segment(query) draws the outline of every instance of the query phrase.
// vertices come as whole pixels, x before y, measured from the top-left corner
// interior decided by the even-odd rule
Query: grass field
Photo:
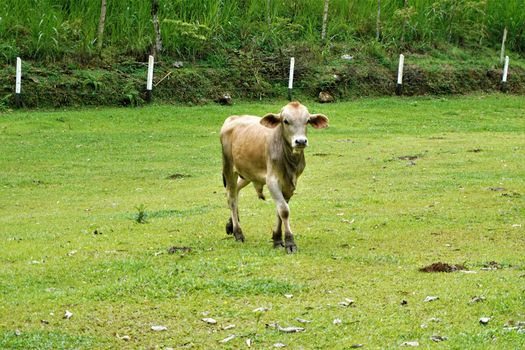
[[[281,342],[291,349],[347,349],[361,343],[368,349],[395,348],[408,341],[418,341],[421,348],[492,349],[519,349],[525,344],[523,329],[505,329],[525,320],[525,102],[524,96],[482,95],[459,98],[370,99],[327,105],[306,102],[311,112],[325,113],[330,119],[330,129],[309,132],[311,146],[306,150],[307,166],[291,202],[292,224],[300,252],[291,256],[271,247],[274,203],[258,201],[252,186],[242,192],[240,204],[246,243],[237,243],[223,232],[229,214],[222,185],[218,131],[225,117],[232,114],[277,112],[285,102],[239,104],[232,107],[207,106],[199,107],[157,106],[133,109],[97,109],[45,112],[23,111],[0,115],[0,349],[82,349],[247,348],[247,338],[255,349],[268,349]],[[475,273],[422,273],[418,269],[435,262],[462,264]],[[272,325],[305,327],[306,332],[287,334]],[[430,340],[434,334],[448,338],[440,344]],[[355,301],[349,308],[340,304],[347,297]],[[201,321],[205,316],[218,321],[214,326]],[[169,247],[191,247],[169,254]],[[487,325],[479,324],[480,317],[492,317]],[[428,295],[440,297],[434,302],[423,302]],[[151,326],[166,326],[166,331],[152,331]],[[219,343],[231,334],[237,335],[232,341]],[[475,296],[486,298],[482,302],[470,303]],[[295,318],[313,321],[301,325]],[[260,306],[269,310],[254,313]],[[64,318],[66,310],[74,315]]]

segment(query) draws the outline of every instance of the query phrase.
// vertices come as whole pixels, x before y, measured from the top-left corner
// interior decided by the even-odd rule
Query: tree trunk
[[[324,0],[324,8],[323,15],[322,28],[321,39],[324,41],[326,38],[326,32],[328,19],[329,1],[330,0]]]
[[[105,24],[106,16],[106,11],[107,7],[106,0],[101,0],[101,8],[98,27],[97,34],[97,48],[99,51],[102,49],[103,41],[103,36]]]
[[[156,56],[156,54],[162,52],[163,49],[161,33],[159,20],[158,17],[158,0],[152,0],[151,14],[155,32],[155,45],[152,51],[153,56]]]
[[[381,9],[381,0],[378,0],[378,8],[376,24],[376,41],[379,41],[380,39],[380,29],[381,23],[380,19]]]

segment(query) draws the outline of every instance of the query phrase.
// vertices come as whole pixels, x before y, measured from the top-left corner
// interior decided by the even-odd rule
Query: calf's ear
[[[269,128],[274,128],[278,126],[281,122],[281,118],[280,115],[271,113],[268,113],[270,114],[266,114],[260,121],[260,124]]]
[[[316,129],[320,129],[328,127],[328,119],[325,115],[321,114],[312,114],[314,115],[310,115],[308,122],[313,127]]]

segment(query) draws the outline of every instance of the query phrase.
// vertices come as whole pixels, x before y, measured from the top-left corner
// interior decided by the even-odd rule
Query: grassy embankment
[[[406,54],[406,93],[410,95],[435,94],[454,94],[498,90],[501,77],[499,50],[504,27],[508,29],[506,47],[511,59],[509,91],[523,94],[525,83],[525,64],[524,0],[455,1],[447,0],[382,1],[379,42],[376,38],[377,2],[366,0],[330,0],[326,40],[321,40],[323,1],[314,0],[286,1],[233,0],[229,1],[159,1],[159,17],[164,49],[157,56],[156,82],[172,72],[156,89],[157,100],[168,102],[200,103],[216,99],[220,94],[229,93],[235,98],[252,99],[285,97],[289,56],[296,56],[296,89],[303,95],[313,99],[322,90],[330,92],[339,100],[360,96],[390,95],[394,92],[398,55]],[[100,11],[100,2],[89,1],[10,0],[0,3],[0,110],[14,105],[14,61],[18,55],[24,60],[23,91],[26,107],[100,105],[130,105],[143,103],[145,86],[145,63],[155,41],[155,35],[151,19],[151,4],[147,1],[108,2],[105,30],[100,50],[96,32]],[[184,68],[174,69],[174,61],[184,61]],[[344,54],[354,56],[350,62],[339,59]]]
[[[525,151],[523,97],[491,95],[448,99],[372,99],[329,105],[308,104],[312,112],[322,112],[330,117],[330,129],[310,133],[311,146],[307,151],[307,167],[291,202],[292,222],[300,252],[292,256],[271,248],[270,232],[274,219],[274,203],[258,201],[252,188],[245,188],[240,200],[246,243],[238,244],[223,232],[228,212],[221,182],[218,131],[226,115],[248,112],[258,114],[278,110],[284,102],[243,104],[232,107],[185,107],[155,106],[138,109],[92,109],[64,112],[19,112],[3,115],[0,122],[0,348],[141,348],[190,346],[197,348],[240,348],[250,338],[258,349],[280,342],[291,348],[319,348],[342,349],[361,342],[368,348],[393,348],[406,341],[418,341],[424,347],[432,346],[431,335],[447,336],[446,348],[519,348],[525,335],[504,329],[505,324],[525,320],[523,286],[525,246],[524,237]],[[438,261],[464,265],[475,273],[419,273],[421,267]],[[264,325],[299,326],[296,317],[311,320],[303,334],[285,334]],[[219,322],[215,326],[202,322],[204,312]],[[191,251],[166,252],[171,246],[190,247]],[[481,269],[494,260],[499,269],[487,272]],[[356,301],[350,308],[339,305],[347,297]],[[152,325],[165,325],[168,331],[152,332]],[[231,334],[238,336],[224,345],[217,342]],[[145,214],[147,223],[136,223],[139,211]],[[478,322],[483,316],[493,317],[486,327]],[[469,303],[474,296],[484,296],[484,302]],[[436,302],[423,302],[426,296],[439,296]],[[266,306],[269,310],[259,315],[253,309]],[[62,317],[67,309],[74,314],[69,320]],[[230,323],[236,328],[220,330]]]

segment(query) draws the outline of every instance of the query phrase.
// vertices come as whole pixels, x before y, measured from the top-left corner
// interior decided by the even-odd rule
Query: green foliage
[[[145,205],[144,204],[140,204],[140,205],[136,207],[137,212],[134,218],[135,222],[139,224],[143,224],[147,223],[148,214],[147,214]]]
[[[210,32],[210,28],[205,25],[197,23],[189,23],[179,20],[165,19],[163,22],[167,28],[165,29],[171,29],[170,41],[171,45],[168,47],[173,47],[179,56],[188,59],[194,59],[198,57],[202,57],[205,53],[206,44],[209,39]]]
[[[300,42],[308,42],[312,48],[320,48],[323,2],[319,0],[268,1],[252,0],[205,1],[184,0],[159,0],[159,16],[164,46],[164,55],[192,60],[204,59],[232,49],[241,49],[251,42],[266,53]],[[463,47],[498,46],[505,26],[509,31],[507,48],[522,53],[525,49],[525,10],[525,0],[409,0],[407,8],[401,0],[386,0],[381,2],[382,43],[388,48],[432,48],[439,44],[450,43]],[[0,57],[11,63],[16,55],[47,62],[66,60],[85,62],[95,58],[96,28],[100,11],[100,2],[85,0],[4,0],[0,5]],[[150,51],[155,36],[151,19],[151,2],[139,0],[108,1],[103,57],[115,59],[122,55],[142,59]],[[377,10],[377,2],[368,0],[330,0],[328,36],[331,43],[349,43],[357,40],[367,42],[374,39]]]

